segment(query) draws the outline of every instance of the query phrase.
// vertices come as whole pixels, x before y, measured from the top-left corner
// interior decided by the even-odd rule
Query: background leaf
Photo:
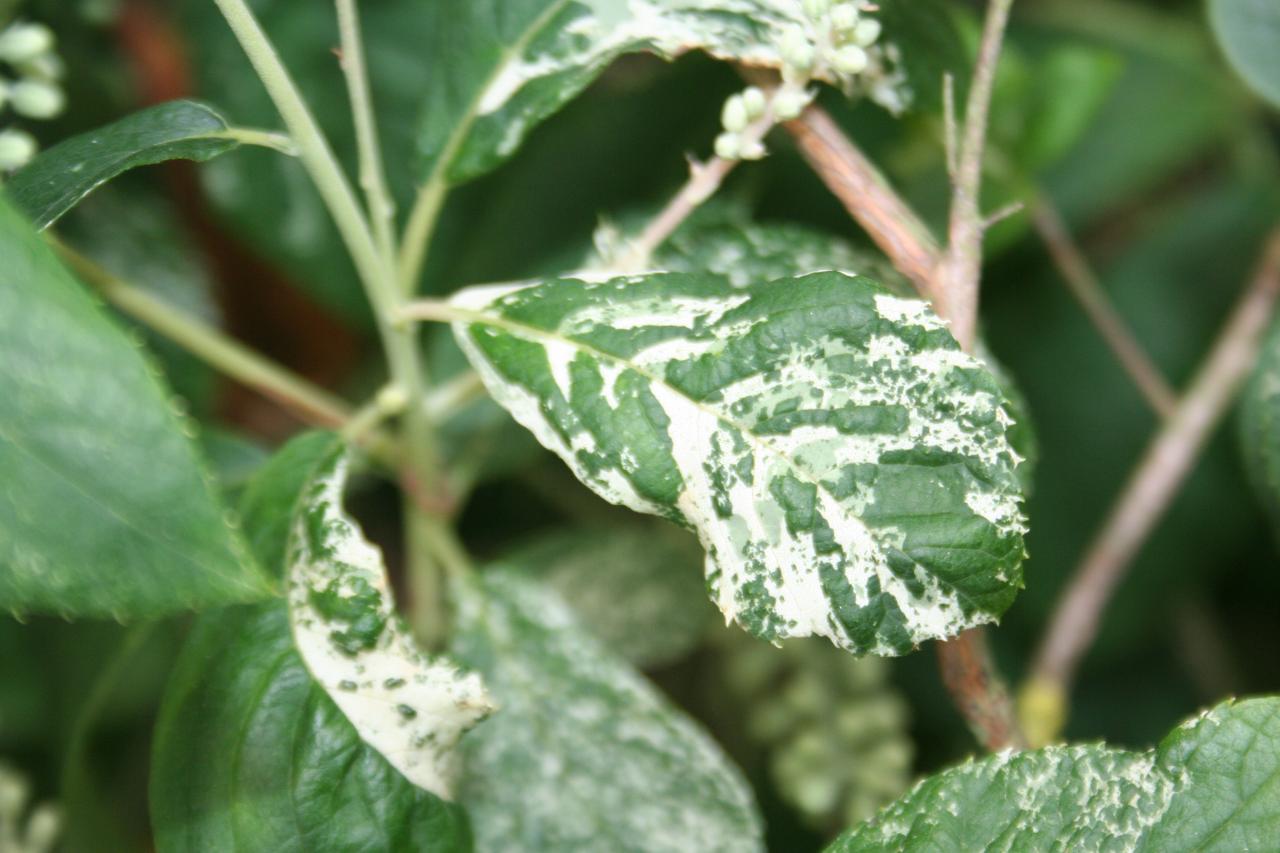
[[[1257,496],[1265,510],[1276,534],[1280,538],[1280,325],[1273,325],[1262,345],[1255,368],[1241,397],[1239,431],[1245,469]]]
[[[224,135],[228,128],[226,120],[209,106],[194,101],[180,100],[144,109],[97,130],[67,139],[40,154],[6,183],[5,188],[13,202],[42,230],[55,222],[83,198],[99,186],[129,169],[175,159],[205,161],[238,147],[238,143]]]
[[[1280,107],[1280,52],[1276,49],[1280,41],[1280,6],[1270,0],[1209,0],[1208,7],[1210,21],[1220,46],[1234,69],[1254,91],[1275,107]]]
[[[455,323],[456,334],[493,396],[606,500],[683,523],[698,532],[708,553],[707,572],[713,598],[726,614],[764,640],[817,634],[858,653],[903,654],[923,639],[946,636],[1000,615],[1017,592],[1022,552],[1020,498],[1002,391],[980,363],[961,353],[945,326],[922,302],[894,297],[867,279],[821,273],[738,288],[716,276],[659,274],[591,283],[565,278],[528,287],[471,288],[452,300],[471,319]]]
[[[1280,797],[1280,699],[1265,698],[1225,703],[1176,729],[1154,750],[1142,754],[1098,745],[1048,747],[1037,751],[1001,753],[931,776],[870,822],[845,835],[829,848],[834,853],[887,850],[986,849],[990,846],[1135,851],[1266,849],[1280,833],[1280,811],[1274,806]]]
[[[148,617],[177,610],[266,597],[272,591],[237,532],[229,524],[190,436],[193,427],[175,410],[152,365],[60,265],[48,247],[10,205],[0,204],[0,358],[0,483],[0,607],[86,616]]]
[[[638,667],[660,665],[681,658],[700,643],[712,622],[714,611],[706,599],[701,567],[702,553],[694,537],[670,525],[647,523],[626,527],[619,526],[560,531],[543,536],[505,558],[557,592],[574,611],[583,627],[617,654]]]
[[[483,673],[500,710],[461,740],[463,768],[458,797],[471,815],[478,851],[609,850],[621,851],[762,850],[761,827],[749,789],[710,738],[631,669],[583,632],[564,603],[556,595],[517,574],[523,567],[506,563],[457,588],[458,608],[454,652],[460,660]]]

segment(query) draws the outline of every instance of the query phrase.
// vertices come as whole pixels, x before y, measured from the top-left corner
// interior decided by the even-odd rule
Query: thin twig
[[[271,399],[294,414],[306,423],[327,428],[341,428],[352,415],[347,404],[333,395],[202,322],[157,299],[145,291],[118,278],[74,250],[50,237],[51,243],[71,269],[110,303],[153,330],[176,343],[222,373]]]
[[[976,738],[991,751],[1026,747],[1005,682],[994,665],[984,629],[979,627],[970,629],[936,646],[943,682]]]
[[[899,197],[873,163],[840,129],[825,110],[815,105],[808,107],[800,117],[784,124],[808,163],[854,219],[891,261],[941,313],[945,308],[940,292],[934,285],[934,275],[940,256],[937,243],[927,227],[907,204]]]
[[[944,292],[950,306],[949,317],[953,334],[965,349],[971,348],[976,332],[984,221],[980,208],[980,191],[989,110],[998,60],[1012,0],[989,0],[963,124],[963,132],[957,159],[949,221],[947,250],[938,272],[937,287]]]
[[[1271,235],[1261,260],[1247,288],[1198,373],[1171,416],[1155,436],[1062,595],[1035,660],[1028,689],[1043,697],[1056,697],[1063,709],[1077,667],[1096,635],[1101,614],[1137,552],[1173,498],[1211,432],[1227,408],[1256,359],[1259,343],[1280,293],[1280,228]]]
[[[1045,244],[1058,271],[1096,328],[1144,397],[1161,418],[1170,418],[1177,406],[1177,394],[1138,342],[1125,322],[1108,299],[1102,286],[1051,199],[1039,192],[1031,203],[1031,218],[1036,230]]]
[[[626,254],[615,266],[619,272],[634,272],[642,270],[648,265],[652,254],[685,220],[695,210],[716,192],[725,178],[738,164],[738,160],[725,159],[717,156],[705,163],[690,159],[690,174],[687,180],[665,206],[647,225],[638,237],[632,241]]]
[[[395,209],[391,194],[387,186],[374,114],[355,0],[336,0],[341,49],[340,63],[346,79],[350,99],[359,155],[359,181],[365,192],[375,237],[388,265],[394,265],[396,256],[395,235]]]

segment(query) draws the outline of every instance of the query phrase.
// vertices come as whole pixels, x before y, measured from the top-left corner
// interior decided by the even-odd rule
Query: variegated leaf
[[[428,168],[441,170],[450,182],[460,183],[488,171],[513,153],[530,130],[583,90],[614,59],[624,53],[649,50],[669,58],[687,50],[702,49],[723,58],[771,67],[780,65],[776,45],[783,27],[805,21],[799,0],[511,0],[474,0],[464,4],[428,3],[421,12],[432,19],[428,52],[434,72],[427,79],[418,146]]]
[[[448,799],[456,739],[493,709],[477,674],[463,675],[449,662],[428,659],[417,648],[407,628],[393,610],[380,554],[363,536],[357,524],[343,511],[342,500],[347,468],[346,454],[336,453],[320,467],[301,499],[289,548],[289,611],[295,644],[310,673],[352,723],[359,736],[415,785]]]
[[[713,275],[657,274],[591,282],[567,278],[524,287],[479,287],[462,291],[452,299],[456,335],[495,399],[569,465],[583,482],[612,502],[671,519],[697,531],[706,549],[710,591],[723,612],[763,639],[821,635],[856,653],[902,654],[924,639],[948,637],[972,625],[993,621],[1009,606],[1020,583],[1023,523],[1015,455],[1005,435],[1010,423],[997,382],[979,362],[960,351],[944,324],[920,301],[895,297],[870,280],[829,272],[740,287]]]
[[[926,779],[872,820],[846,833],[828,848],[826,853],[912,853],[942,850],[1103,850],[1118,853],[1164,853],[1168,851],[1238,851],[1275,849],[1280,830],[1280,698],[1268,697],[1226,702],[1176,727],[1155,749],[1139,753],[1098,744],[1059,746],[1024,752],[1007,751],[964,764]]]

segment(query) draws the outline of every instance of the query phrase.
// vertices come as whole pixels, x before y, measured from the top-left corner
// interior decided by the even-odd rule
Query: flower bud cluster
[[[730,97],[725,103],[721,116],[723,128],[715,143],[716,155],[725,159],[758,159],[764,156],[763,134],[774,122],[796,119],[816,96],[810,85],[816,79],[826,79],[848,87],[871,63],[868,52],[878,40],[881,28],[879,21],[867,16],[863,3],[825,0],[803,0],[805,23],[790,26],[782,33],[777,46],[781,58],[783,83],[768,96],[760,89],[751,87]]]
[[[0,761],[0,848],[8,853],[45,853],[52,849],[57,840],[61,826],[60,810],[54,804],[42,803],[29,810],[30,786],[25,776],[6,763]],[[22,823],[25,815],[25,828]]]
[[[30,119],[45,120],[57,117],[65,108],[65,96],[59,83],[63,70],[61,61],[55,51],[54,33],[44,24],[18,21],[0,31],[0,60],[8,73],[0,73],[0,110],[11,108],[16,115]],[[37,152],[37,143],[32,135],[18,128],[8,127],[0,130],[0,172],[12,171],[26,164]]]

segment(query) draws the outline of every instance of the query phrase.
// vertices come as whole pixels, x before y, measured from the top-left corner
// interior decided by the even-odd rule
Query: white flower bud
[[[804,10],[807,16],[812,19],[817,20],[827,13],[831,5],[831,0],[804,0],[803,5]]]
[[[52,84],[35,80],[21,80],[13,85],[10,92],[12,104],[15,111],[27,117],[37,119],[48,119],[60,114],[65,104],[65,98],[60,88]]]
[[[764,157],[767,153],[762,141],[755,139],[748,139],[744,140],[740,140],[740,145],[739,158],[745,160],[758,160]]]
[[[838,4],[831,10],[830,21],[833,28],[839,33],[844,35],[852,32],[859,20],[859,10],[856,4],[847,2]]]
[[[815,54],[814,46],[802,29],[793,26],[786,30],[781,40],[780,49],[782,60],[786,66],[799,72],[805,73],[811,70],[814,62]]]
[[[754,121],[762,116],[766,108],[767,100],[763,91],[759,87],[752,86],[745,89],[742,93],[742,99],[748,115],[749,119]]]
[[[882,30],[882,26],[879,20],[868,18],[858,22],[853,31],[852,38],[854,43],[863,47],[869,46],[876,42],[880,35]]]
[[[7,129],[0,132],[0,171],[11,171],[20,168],[28,163],[35,155],[38,147],[34,138],[29,134],[23,131],[15,129]]]
[[[742,95],[736,94],[726,100],[722,109],[721,118],[725,130],[734,133],[740,132],[746,128],[750,120],[748,110]]]
[[[27,850],[37,853],[51,849],[58,837],[61,827],[62,821],[60,809],[55,805],[47,803],[42,803],[34,809],[28,821],[26,832],[26,844]]]
[[[63,77],[65,70],[63,61],[57,54],[50,52],[38,55],[16,65],[23,77],[32,77],[47,81],[54,81],[59,80]]]
[[[856,45],[846,45],[836,50],[832,58],[832,64],[839,73],[847,75],[858,74],[866,68],[868,63],[868,56],[862,48]]]
[[[725,132],[716,137],[714,148],[716,156],[725,160],[735,160],[739,159],[741,142],[740,138],[737,134]]]
[[[16,23],[0,32],[0,58],[12,64],[22,63],[51,50],[54,44],[54,33],[45,25],[37,23]]]
[[[778,90],[773,99],[772,103],[774,115],[778,121],[788,121],[796,118],[800,115],[813,99],[813,95],[807,90],[799,87],[785,86]]]

